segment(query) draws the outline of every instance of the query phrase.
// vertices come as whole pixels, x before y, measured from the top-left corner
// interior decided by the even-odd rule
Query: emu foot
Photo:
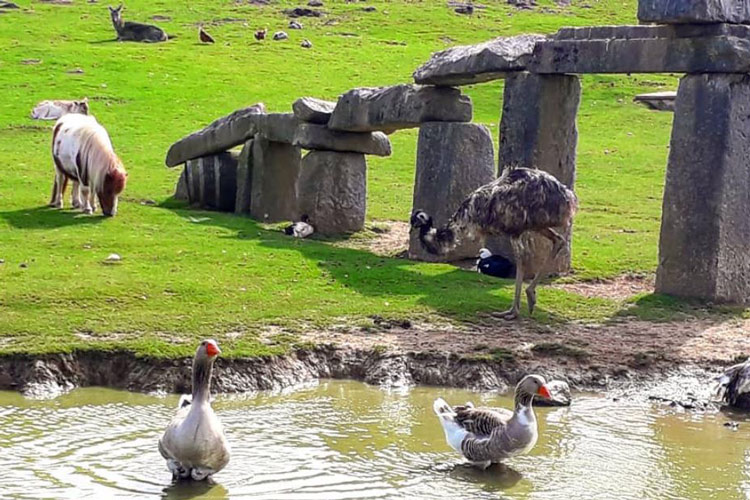
[[[492,313],[491,315],[496,318],[501,319],[508,320],[508,321],[517,319],[519,315],[519,312],[518,308],[514,307],[506,311],[498,313]]]

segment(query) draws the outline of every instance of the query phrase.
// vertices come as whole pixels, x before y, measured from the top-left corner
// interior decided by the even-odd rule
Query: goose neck
[[[201,403],[209,400],[211,379],[212,377],[213,364],[212,360],[206,359],[200,359],[196,358],[193,363],[192,376],[192,391],[193,403]]]

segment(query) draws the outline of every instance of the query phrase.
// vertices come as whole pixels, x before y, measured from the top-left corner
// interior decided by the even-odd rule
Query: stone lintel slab
[[[716,23],[720,22],[735,23],[750,23],[750,1],[746,0],[638,0],[638,19],[642,22],[653,22],[674,24],[679,23]]]
[[[610,28],[596,28],[566,29],[557,37],[536,44],[534,56],[529,65],[530,72],[546,74],[617,73],[744,73],[750,70],[750,27],[721,25],[710,27],[705,31],[712,36],[700,36],[700,30],[693,26],[681,30],[675,27],[649,26]],[[625,37],[583,38],[587,33],[591,36],[603,36],[608,33],[623,33]]]

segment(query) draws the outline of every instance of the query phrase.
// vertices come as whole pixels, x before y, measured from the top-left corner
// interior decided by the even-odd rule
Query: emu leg
[[[537,232],[547,238],[552,242],[552,248],[549,254],[531,282],[526,289],[527,300],[529,311],[529,315],[532,315],[536,302],[536,294],[535,290],[538,282],[548,274],[550,266],[563,248],[565,244],[565,239],[558,233],[552,229],[548,228]]]
[[[516,264],[516,274],[514,300],[510,309],[495,315],[503,319],[510,320],[516,319],[519,315],[520,307],[521,293],[524,277],[524,268],[523,264],[524,260],[523,256],[525,249],[520,236],[511,238],[511,244],[514,255],[514,259]]]

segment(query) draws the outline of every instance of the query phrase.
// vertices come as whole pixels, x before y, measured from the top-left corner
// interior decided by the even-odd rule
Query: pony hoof
[[[85,208],[84,210],[83,208],[83,213],[86,214],[93,214],[93,209],[89,208]]]
[[[63,208],[63,204],[60,202],[52,202],[47,205],[50,207],[58,209],[62,209]]]

